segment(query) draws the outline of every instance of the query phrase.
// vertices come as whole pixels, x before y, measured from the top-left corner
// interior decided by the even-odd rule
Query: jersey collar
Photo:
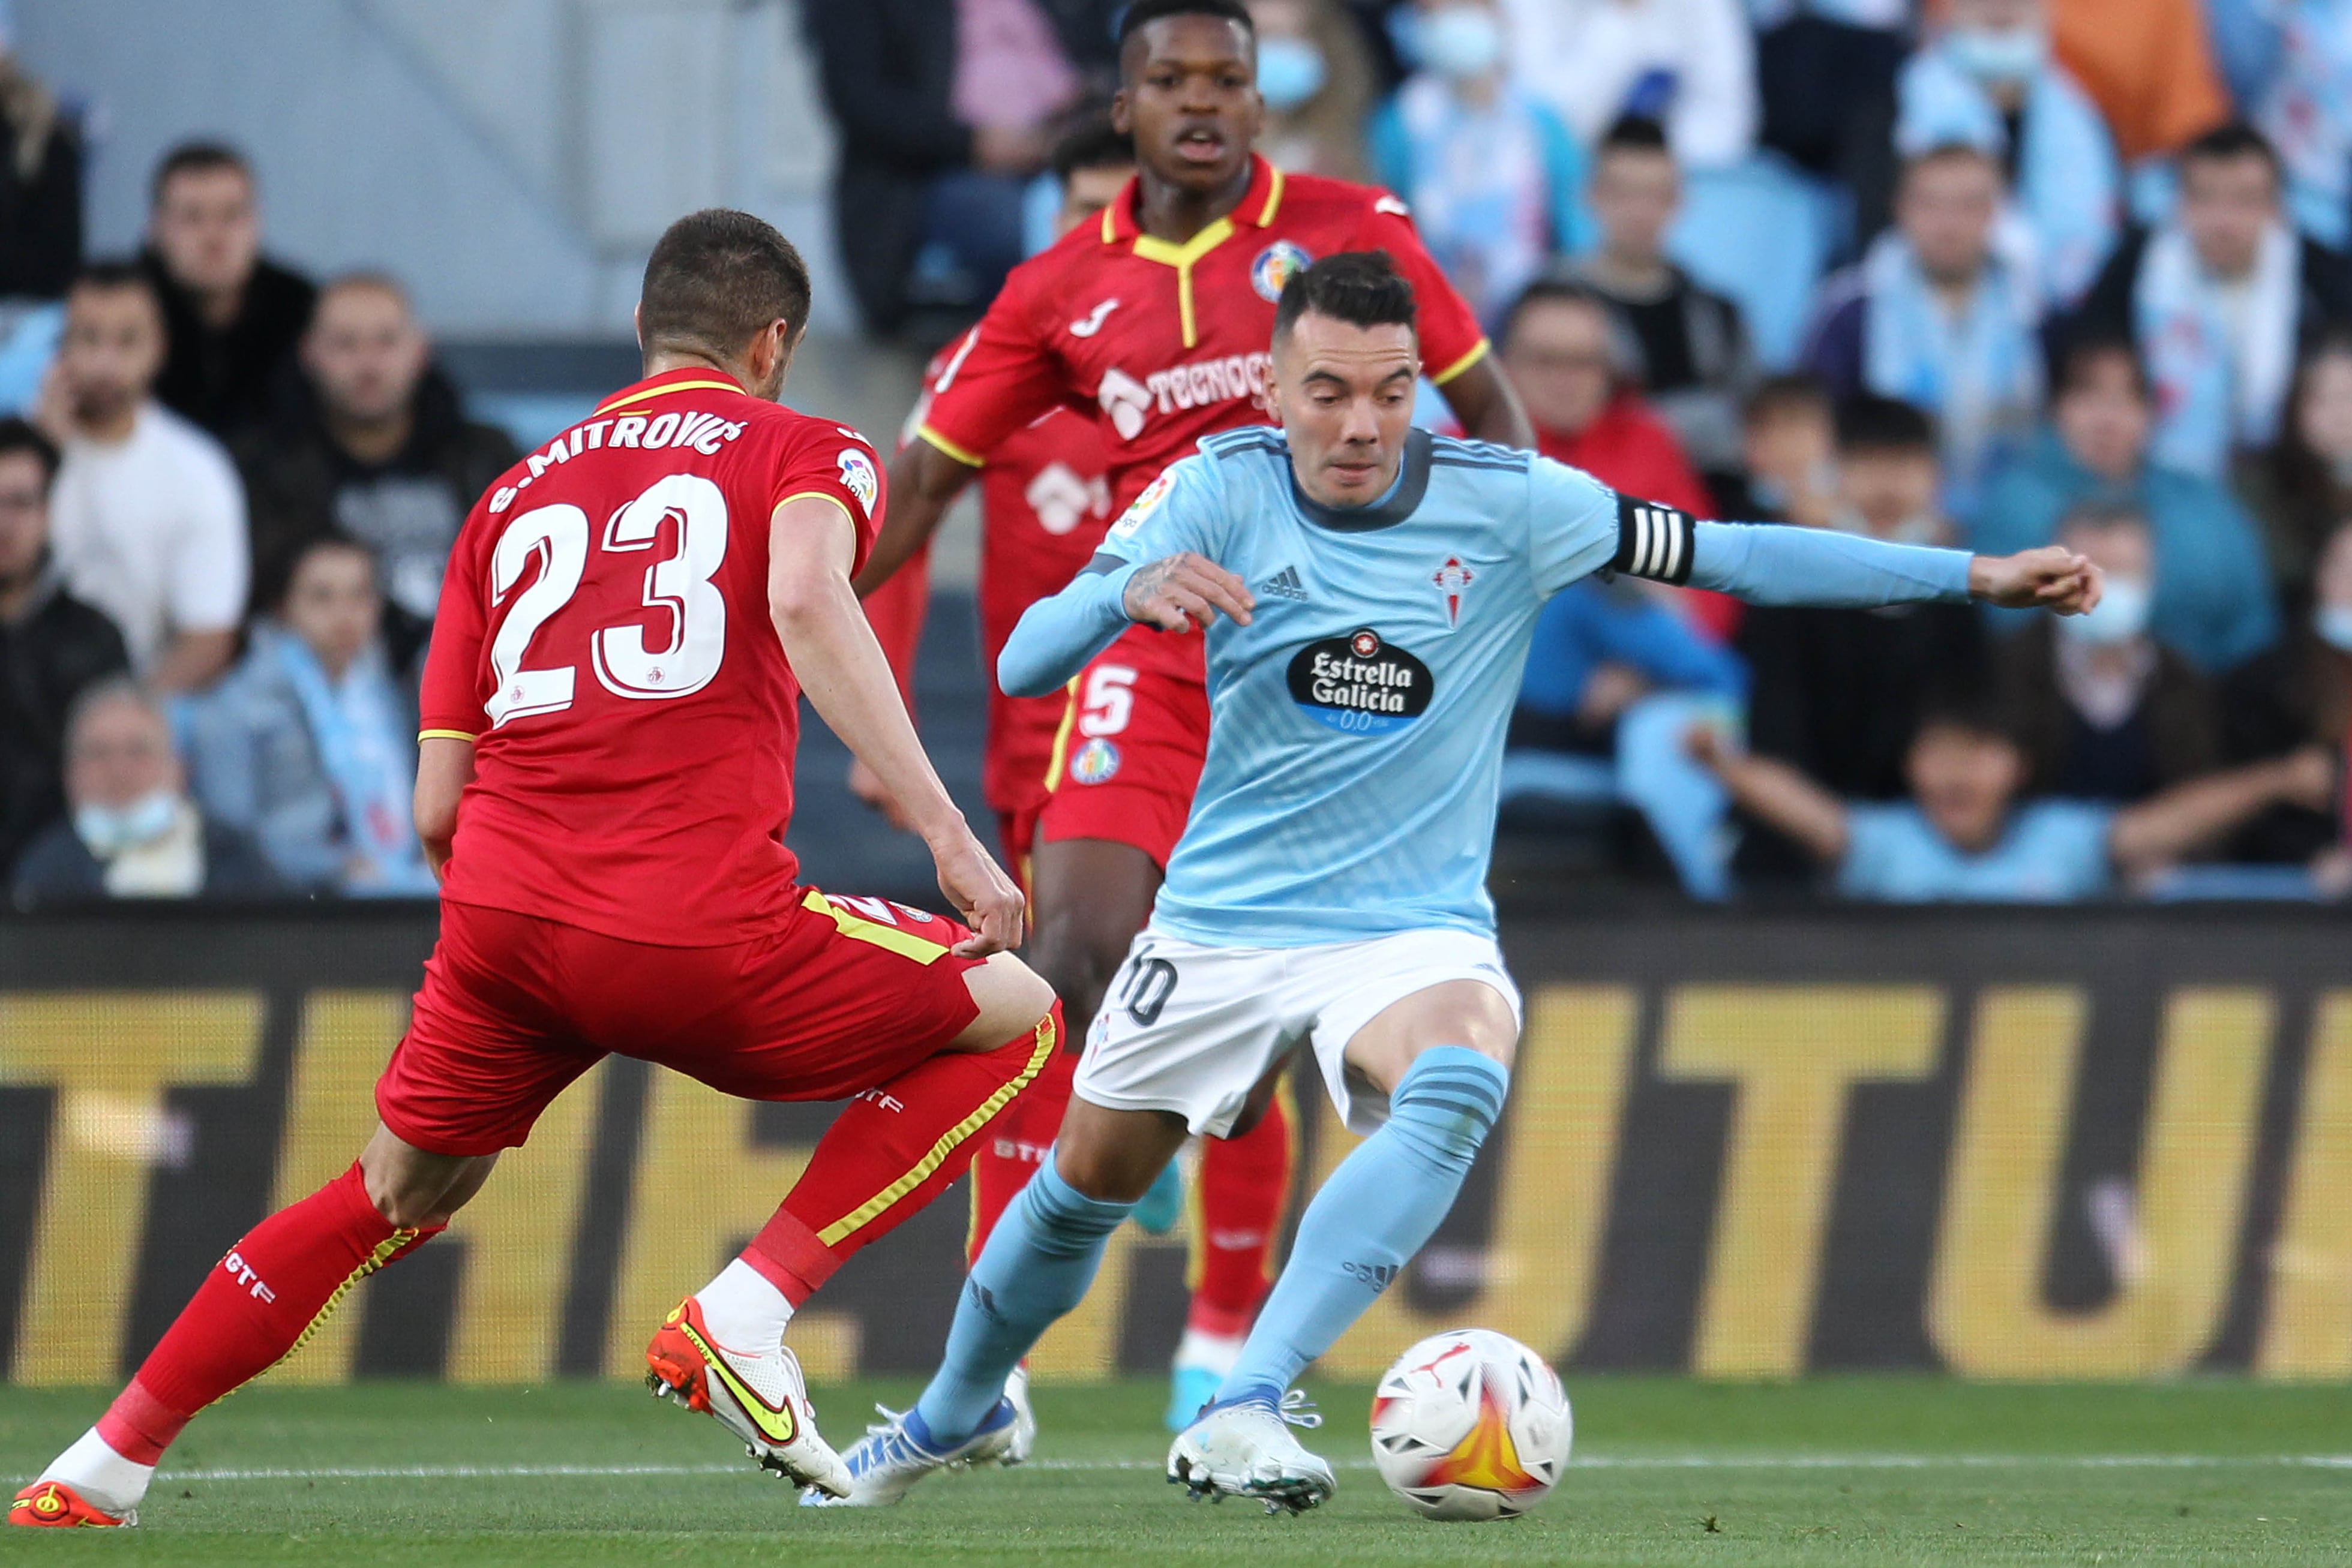
[[[1397,478],[1381,500],[1362,507],[1331,507],[1311,499],[1298,484],[1296,470],[1286,458],[1286,471],[1289,478],[1294,503],[1307,521],[1339,532],[1365,532],[1384,528],[1404,521],[1418,508],[1425,495],[1431,470],[1432,438],[1426,430],[1416,426],[1408,433]]]
[[[1286,183],[1286,176],[1262,155],[1252,153],[1252,180],[1234,211],[1208,225],[1181,246],[1144,234],[1136,216],[1140,196],[1139,177],[1132,177],[1102,214],[1098,234],[1104,246],[1132,246],[1138,256],[1175,264],[1178,255],[1189,251],[1195,257],[1229,235],[1241,225],[1262,229],[1273,222],[1280,206]]]
[[[651,376],[623,389],[604,400],[591,417],[602,416],[673,392],[704,390],[722,391],[749,395],[739,382],[723,372],[706,367],[685,367]]]

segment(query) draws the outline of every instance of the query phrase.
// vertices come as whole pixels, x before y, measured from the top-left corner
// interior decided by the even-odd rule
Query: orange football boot
[[[797,1487],[811,1487],[837,1497],[848,1495],[852,1480],[840,1458],[818,1432],[797,1357],[780,1342],[759,1352],[721,1345],[709,1333],[698,1301],[688,1296],[668,1313],[646,1347],[646,1385],[656,1396],[673,1399],[690,1410],[709,1414],[742,1440],[752,1458]]]
[[[40,1480],[26,1487],[12,1499],[8,1517],[9,1525],[37,1528],[112,1528],[132,1526],[138,1521],[135,1509],[119,1517],[107,1512],[84,1500],[68,1484],[52,1480]]]

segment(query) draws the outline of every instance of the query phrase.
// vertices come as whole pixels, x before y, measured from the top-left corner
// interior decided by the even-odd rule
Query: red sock
[[[1058,1001],[1046,1019],[992,1051],[941,1053],[851,1102],[827,1131],[779,1211],[740,1255],[797,1307],[854,1253],[920,1210],[967,1167],[1002,1117],[1062,1051],[1062,1015]]]
[[[98,1425],[100,1435],[114,1451],[137,1463],[152,1465],[194,1414],[263,1373],[301,1344],[360,1280],[414,1249],[439,1229],[396,1228],[379,1213],[366,1193],[361,1167],[357,1164],[310,1197],[265,1219],[238,1241],[211,1272]]]
[[[1034,1174],[1052,1144],[1070,1098],[1078,1055],[1063,1049],[1007,1112],[991,1125],[971,1166],[972,1207],[967,1240],[967,1264],[976,1260],[1002,1214]]]
[[[1286,1092],[1276,1092],[1258,1125],[1236,1139],[1203,1139],[1197,1182],[1199,1226],[1194,1257],[1196,1276],[1187,1323],[1188,1328],[1228,1338],[1246,1333],[1272,1282],[1271,1255],[1289,1191],[1294,1154]]]

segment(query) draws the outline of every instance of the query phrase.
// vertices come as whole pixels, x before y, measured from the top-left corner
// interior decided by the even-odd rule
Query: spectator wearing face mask
[[[1735,643],[1752,671],[1748,744],[1757,754],[1788,762],[1843,798],[1891,800],[1904,789],[1903,761],[1925,700],[1938,689],[1974,689],[1987,679],[1987,640],[1980,617],[1965,605],[1917,604],[1877,610],[1748,607]],[[1948,543],[1949,529],[1936,507],[1939,474],[1933,423],[1916,409],[1892,400],[1859,396],[1839,409],[1832,526],[1868,537],[1902,543]],[[1745,882],[1780,883],[1810,879],[1811,861],[1766,825],[1747,834],[1734,862]]]
[[[1361,35],[1333,0],[1249,0],[1257,39],[1257,85],[1267,112],[1256,148],[1279,169],[1358,182],[1371,178],[1365,153],[1365,127],[1376,95],[1372,66]]]
[[[1507,19],[1493,0],[1421,0],[1410,35],[1419,68],[1381,109],[1370,128],[1376,178],[1407,200],[1424,245],[1481,317],[1490,321],[1559,253],[1580,248],[1587,235],[1579,201],[1584,157],[1554,111],[1507,78]]]
[[[347,536],[316,536],[295,556],[277,613],[255,626],[247,656],[204,705],[195,727],[193,758],[196,792],[208,815],[257,839],[279,878],[299,889],[350,894],[429,894],[434,888],[411,821],[414,714],[385,658],[378,634],[382,608],[372,550]]]
[[[190,142],[168,152],[152,176],[145,266],[163,308],[168,349],[154,388],[161,403],[225,441],[265,418],[283,379],[292,373],[296,346],[309,320],[316,292],[309,279],[262,255],[256,178],[244,155],[218,142]]]
[[[2133,337],[2149,370],[2159,415],[2151,439],[2154,459],[2168,467],[2214,478],[2225,477],[2237,453],[2269,446],[2276,438],[2298,348],[2352,318],[2352,271],[2342,257],[2294,232],[2283,208],[2282,172],[2277,154],[2258,131],[2235,123],[2200,136],[2179,157],[2179,202],[2174,217],[2152,230],[2135,233],[2118,248],[2084,303],[2074,330]]]
[[[128,262],[86,266],[68,296],[65,331],[42,419],[58,437],[65,457],[52,496],[53,549],[66,585],[116,622],[142,679],[163,693],[205,689],[226,668],[248,591],[247,522],[243,492],[232,463],[210,435],[157,402],[151,394],[165,352],[163,315],[150,277]]]
[[[1611,124],[1631,113],[1664,123],[1675,157],[1686,169],[1725,168],[1746,159],[1755,147],[1759,116],[1753,34],[1741,0],[1503,0],[1511,38],[1511,70],[1518,82],[1558,112],[1581,145],[1594,145]]]
[[[1907,61],[1897,81],[1896,145],[1906,158],[1953,142],[1975,147],[1999,160],[2010,193],[1994,239],[2003,256],[2034,280],[2043,301],[2068,307],[2086,290],[2112,247],[2122,220],[2122,173],[2112,140],[2093,102],[2050,51],[2050,17],[2045,0],[1950,0],[1940,29]]]
[[[1799,372],[1767,378],[1748,399],[1742,415],[1740,474],[1715,487],[1718,517],[1822,528],[1834,526],[1837,511],[1834,404],[1819,378]]]
[[[249,837],[206,819],[186,795],[183,766],[173,748],[169,723],[156,703],[126,677],[98,682],[77,698],[67,725],[65,789],[69,814],[34,840],[16,864],[12,889],[19,908],[117,898],[264,897],[281,890],[266,860]]]
[[[301,347],[299,391],[272,423],[245,438],[236,452],[249,500],[257,601],[270,604],[281,597],[293,557],[311,541],[338,532],[373,550],[383,592],[387,652],[395,671],[408,669],[425,641],[438,601],[443,568],[467,510],[520,455],[503,431],[465,420],[456,389],[432,362],[431,347],[400,284],[381,273],[353,273],[326,285]]]
[[[2217,697],[2210,683],[2181,656],[2158,643],[2147,632],[2156,590],[2155,555],[2147,521],[2127,506],[2091,502],[2070,512],[2055,540],[2099,566],[2104,578],[2102,601],[2084,616],[2042,618],[2006,642],[1998,652],[1998,686],[2029,757],[2034,792],[2069,799],[2130,804],[2212,770],[2221,761]]]
[[[2292,618],[2310,606],[2319,553],[2340,522],[2352,516],[2352,330],[2334,328],[2302,358],[2286,398],[2288,413],[2274,448],[2241,455],[2234,487],[2262,525],[2273,580],[2282,605]]]
[[[2335,763],[2319,748],[2187,782],[2125,808],[2088,801],[2026,799],[2031,763],[2010,716],[1980,699],[1940,701],[1925,715],[1906,754],[1906,799],[1882,803],[1846,800],[1786,762],[1736,750],[1716,730],[1695,729],[1688,744],[1741,808],[1800,845],[1846,898],[1878,902],[2072,903],[2127,890],[2208,848],[2274,804],[2326,802],[2335,788]]]
[[[1941,433],[1946,506],[1962,520],[1973,517],[1987,473],[2030,427],[2043,387],[2037,285],[1992,243],[2003,195],[2000,171],[1991,156],[1965,143],[1950,143],[1916,154],[1906,162],[1896,198],[1896,226],[1873,242],[1862,263],[1827,280],[1802,361],[1842,400],[1864,392],[1908,402],[1934,415]]]
[[[1680,204],[1680,177],[1662,129],[1655,121],[1628,117],[1612,126],[1595,154],[1589,199],[1599,227],[1599,244],[1573,265],[1573,275],[1607,296],[1629,329],[1638,356],[1633,377],[1712,486],[1738,471],[1740,460],[1740,406],[1758,374],[1744,320],[1734,301],[1700,285],[1666,256],[1663,241]]]
[[[2227,671],[2272,645],[2279,624],[2259,530],[2229,492],[2210,479],[2167,469],[2150,458],[2149,435],[2154,414],[2147,382],[2134,346],[2127,338],[2086,336],[2072,340],[2061,354],[2052,423],[1996,476],[1968,538],[1972,549],[1995,552],[2048,544],[2065,513],[2085,500],[2116,500],[2139,511],[2151,525],[2159,588],[2149,622],[2156,639],[2210,674]],[[1995,626],[2014,631],[2023,619],[1998,611],[1985,612]]]
[[[120,632],[103,613],[69,595],[59,580],[49,551],[49,494],[61,458],[53,444],[32,425],[19,419],[0,419],[0,873],[5,873],[34,833],[46,827],[62,810],[61,771],[67,713],[79,693],[99,680],[123,672],[128,662]]]

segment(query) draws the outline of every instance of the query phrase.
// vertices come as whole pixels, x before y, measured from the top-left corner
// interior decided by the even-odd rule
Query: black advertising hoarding
[[[1922,1367],[1981,1377],[2116,1379],[2223,1369],[2283,1379],[2352,1373],[2352,924],[2321,910],[1657,912],[1507,920],[1503,941],[1528,998],[1528,1030],[1507,1115],[1437,1240],[1324,1364],[1337,1375],[1373,1375],[1404,1343],[1460,1321],[1497,1327],[1577,1367],[1685,1368],[1717,1376],[1780,1376],[1818,1369]],[[429,909],[387,907],[247,915],[184,910],[0,924],[0,1376],[29,1385],[101,1382],[135,1360],[247,1225],[342,1170],[373,1125],[368,1090],[397,1032],[434,925]],[[651,1326],[765,1220],[831,1115],[826,1106],[753,1106],[617,1059],[568,1092],[446,1236],[368,1285],[279,1378],[320,1382],[376,1371],[507,1383],[558,1375],[627,1375]],[[843,1270],[793,1330],[814,1376],[922,1370],[935,1358],[959,1283],[964,1207],[954,1193]],[[1160,1368],[1181,1323],[1182,1246],[1127,1228],[1089,1301],[1039,1349],[1041,1376]],[[1308,1078],[1306,1182],[1349,1146]]]

